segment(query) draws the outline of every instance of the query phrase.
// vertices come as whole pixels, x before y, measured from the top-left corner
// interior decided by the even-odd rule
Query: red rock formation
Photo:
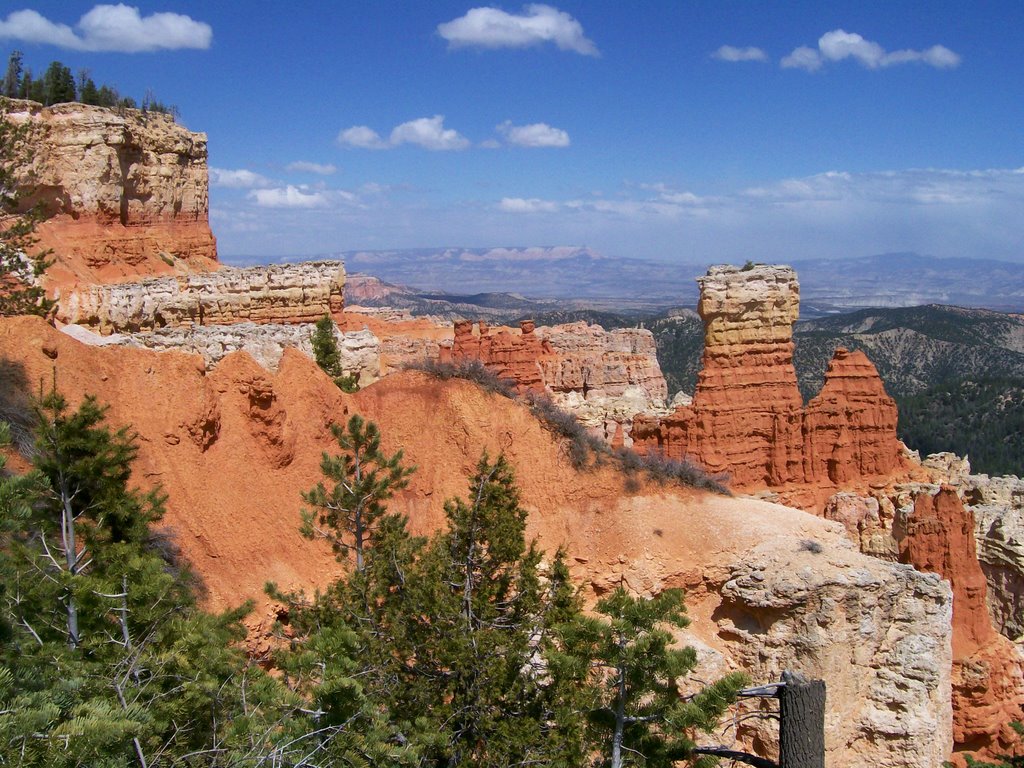
[[[492,333],[487,323],[480,320],[475,334],[472,321],[459,321],[455,323],[455,335],[451,349],[442,348],[440,358],[443,362],[471,360],[478,360],[498,377],[512,382],[520,393],[541,393],[545,392],[540,361],[553,355],[553,351],[549,343],[539,338],[535,333],[535,323],[531,319],[520,322],[520,331],[518,335],[504,329]]]
[[[671,458],[693,460],[712,472],[728,474],[735,486],[751,487],[823,482],[835,484],[892,471],[900,462],[900,446],[895,432],[896,414],[894,402],[886,394],[876,370],[863,354],[837,350],[821,393],[804,412],[793,365],[792,325],[798,314],[799,288],[794,271],[787,267],[759,265],[750,268],[714,267],[699,281],[701,288],[699,312],[705,323],[705,352],[692,405],[682,407],[663,419],[638,417],[633,424],[633,442],[640,451],[657,451]]]
[[[956,750],[977,751],[991,755],[1022,746],[1008,725],[1011,721],[1024,719],[1024,658],[1014,644],[994,630],[986,605],[986,579],[977,558],[973,516],[963,505],[954,488],[943,485],[935,496],[925,492],[915,496],[913,512],[904,522],[902,531],[896,531],[900,549],[900,560],[922,571],[939,574],[950,582],[953,592],[953,733]]]
[[[876,369],[864,353],[837,348],[826,372],[824,385],[820,393],[809,403],[804,416],[806,478],[810,480],[826,478],[833,483],[840,484],[862,477],[888,474],[900,467],[902,454],[896,437],[897,411],[895,402],[886,392]]]

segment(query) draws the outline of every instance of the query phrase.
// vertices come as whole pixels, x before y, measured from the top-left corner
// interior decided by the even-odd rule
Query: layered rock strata
[[[958,750],[1000,753],[1021,741],[1009,727],[1009,723],[1024,719],[1024,657],[1010,641],[996,632],[988,612],[986,579],[977,557],[973,515],[965,509],[955,489],[943,485],[934,495],[926,491],[916,494],[912,512],[897,519],[894,530],[900,549],[900,559],[922,571],[939,574],[950,582],[953,592],[952,681],[955,744]]]
[[[170,328],[243,323],[310,323],[327,314],[337,314],[343,310],[344,267],[341,261],[321,261],[237,269],[224,267],[215,272],[153,278],[134,283],[84,285],[68,290],[60,298],[57,319],[64,323],[81,325],[103,334]]]
[[[539,328],[531,321],[522,321],[519,334],[505,329],[492,330],[486,322],[456,321],[453,346],[441,350],[441,360],[478,360],[498,376],[513,383],[520,393],[548,394],[555,403],[576,415],[581,423],[611,441],[616,438],[629,444],[633,416],[642,412],[657,414],[666,412],[667,385],[657,360],[653,334],[645,329],[618,329],[610,331],[582,322]]]
[[[484,320],[477,323],[466,320],[455,322],[452,347],[440,349],[440,361],[447,362],[478,360],[497,376],[512,383],[521,394],[529,393],[542,394],[545,390],[541,365],[543,361],[554,357],[554,351],[550,344],[535,333],[536,327],[532,320],[521,321],[518,334],[503,328],[492,331]]]
[[[245,351],[262,367],[272,371],[277,370],[286,348],[295,349],[313,359],[314,355],[311,341],[315,324],[268,324],[240,323],[232,325],[199,326],[192,328],[164,328],[145,333],[99,336],[77,326],[66,326],[61,330],[87,344],[116,344],[159,351],[174,351],[197,354],[203,358],[207,370],[211,370],[226,356],[239,351]],[[360,387],[380,379],[381,343],[370,330],[342,332],[335,326],[334,331],[343,375],[357,375]]]
[[[13,121],[30,125],[33,151],[26,162],[14,170],[26,206],[42,204],[49,216],[36,230],[42,248],[53,248],[54,265],[48,270],[49,279],[59,286],[82,282],[103,282],[147,275],[216,269],[216,243],[208,223],[207,135],[188,131],[167,115],[130,109],[115,110],[78,104],[62,104],[46,107],[31,101],[10,101],[7,116]]]
[[[729,266],[712,267],[700,280],[701,297],[698,310],[705,323],[705,350],[692,405],[679,408],[663,419],[638,417],[633,424],[633,440],[640,450],[694,461],[712,472],[728,475],[736,487],[758,487],[805,483],[841,484],[855,478],[891,473],[902,465],[901,445],[896,436],[896,406],[885,392],[876,370],[863,354],[839,348],[830,364],[822,392],[804,410],[793,365],[792,327],[799,310],[799,286],[794,272],[790,267],[758,265],[746,269]]]

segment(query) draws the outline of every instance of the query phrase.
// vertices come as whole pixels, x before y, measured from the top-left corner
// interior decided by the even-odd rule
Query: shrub
[[[604,441],[590,433],[578,420],[575,415],[558,407],[550,398],[544,395],[530,394],[527,398],[527,402],[533,414],[548,428],[555,434],[568,440],[568,450],[570,461],[577,470],[586,466],[591,455],[595,455],[600,460],[601,456],[609,452],[609,448]]]
[[[648,478],[662,485],[671,482],[690,487],[712,491],[724,495],[731,495],[724,483],[726,478],[710,475],[691,461],[670,459],[658,454],[640,454],[630,448],[621,448],[615,452],[620,468],[627,474],[627,489],[636,488],[635,475],[643,471]]]
[[[488,368],[480,361],[475,359],[463,360],[452,362],[443,362],[433,359],[428,359],[406,365],[406,369],[419,370],[440,380],[459,379],[471,381],[488,391],[510,399],[516,399],[515,384],[510,380],[501,378]]]

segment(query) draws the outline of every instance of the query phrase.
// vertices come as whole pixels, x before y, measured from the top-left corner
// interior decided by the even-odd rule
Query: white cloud
[[[383,149],[388,148],[388,144],[382,139],[378,133],[366,126],[354,126],[343,130],[338,134],[337,141],[342,145],[356,148],[369,149]]]
[[[258,189],[252,191],[247,195],[250,199],[254,200],[257,206],[269,208],[307,208],[322,207],[328,204],[327,196],[320,192],[309,192],[292,185],[288,185],[282,188]]]
[[[744,62],[751,61],[764,62],[768,60],[767,54],[762,49],[755,47],[747,47],[741,48],[728,45],[723,45],[712,54],[712,57],[723,61],[732,62]]]
[[[522,198],[503,198],[497,206],[503,212],[519,213],[556,212],[559,208],[559,203],[552,201],[548,201],[535,198],[526,199]]]
[[[599,55],[596,45],[584,35],[582,25],[569,14],[547,5],[532,4],[526,6],[522,15],[511,14],[496,8],[488,7],[473,8],[461,17],[438,25],[437,31],[452,47],[511,48],[520,48],[552,42],[560,49],[593,56]]]
[[[469,146],[470,142],[455,130],[444,128],[444,116],[436,115],[430,118],[421,118],[404,123],[394,128],[390,135],[390,141],[392,145],[413,144],[435,151],[446,150],[460,150]]]
[[[303,161],[296,161],[286,165],[286,170],[293,172],[312,173],[320,175],[330,175],[335,173],[337,169],[335,165],[331,164],[321,164],[313,162]]]
[[[783,68],[797,68],[812,72],[821,68],[822,64],[822,59],[817,50],[804,46],[800,46],[787,56],[780,61]]]
[[[781,60],[783,68],[800,68],[809,71],[816,71],[826,62],[837,62],[852,58],[867,69],[877,69],[907,63],[921,63],[940,69],[955,68],[961,63],[961,56],[941,45],[936,45],[924,50],[905,49],[888,52],[879,44],[868,40],[858,34],[838,29],[826,33],[819,38],[817,49],[801,46]]]
[[[430,118],[424,117],[403,123],[395,127],[386,141],[374,130],[366,126],[355,126],[342,130],[337,137],[338,143],[344,146],[366,149],[387,149],[404,144],[413,144],[432,150],[461,150],[470,146],[470,141],[453,129],[445,129],[443,115],[436,115]]]
[[[271,186],[271,182],[265,177],[257,173],[244,169],[231,170],[211,167],[209,171],[210,184],[215,187],[235,189],[249,189],[257,187],[266,187]]]
[[[178,49],[208,49],[212,40],[212,27],[182,14],[164,12],[141,16],[138,8],[121,4],[114,5],[98,4],[80,18],[74,29],[68,25],[53,22],[33,10],[21,10],[10,13],[5,20],[0,21],[0,39],[13,39],[31,43],[46,44],[73,50],[135,53]]]
[[[544,123],[538,123],[520,126],[513,126],[509,120],[496,127],[498,131],[505,137],[509,144],[529,148],[568,147],[570,143],[569,135],[566,131],[552,127]]]

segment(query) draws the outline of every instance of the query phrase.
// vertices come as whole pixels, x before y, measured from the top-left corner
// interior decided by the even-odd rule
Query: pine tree
[[[2,89],[2,96],[9,98],[18,98],[21,83],[22,65],[23,55],[21,51],[14,50],[10,55],[8,65],[3,82]]]
[[[511,468],[503,456],[492,462],[484,454],[470,485],[470,498],[451,500],[445,505],[448,531],[435,537],[410,578],[405,615],[407,622],[402,636],[407,645],[405,664],[393,692],[395,716],[403,722],[429,765],[507,765],[532,762],[560,764],[551,751],[566,745],[550,740],[544,689],[548,682],[543,669],[544,593],[539,572],[540,552],[524,540],[526,511],[520,506]]]
[[[48,106],[56,104],[76,101],[76,92],[74,78],[70,68],[57,61],[53,61],[44,74],[43,81],[43,103]]]
[[[691,756],[693,730],[712,730],[745,681],[741,675],[730,675],[689,699],[682,698],[676,682],[697,664],[693,648],[673,648],[673,637],[667,628],[687,626],[681,591],[670,588],[651,600],[631,596],[620,586],[595,606],[600,616],[583,618],[562,626],[565,650],[561,663],[590,678],[594,697],[589,714],[592,742],[610,768],[632,765],[667,768]]]
[[[34,284],[34,279],[46,268],[45,253],[33,253],[36,240],[33,235],[37,222],[42,218],[43,211],[39,208],[23,211],[22,191],[19,185],[19,169],[24,168],[32,157],[27,125],[16,125],[7,118],[7,107],[5,99],[0,99],[0,316],[23,314],[45,314],[52,304],[45,299],[44,291]]]
[[[75,412],[53,391],[38,406],[36,473],[23,480],[15,503],[8,503],[11,480],[0,486],[0,572],[3,582],[0,622],[8,636],[0,650],[0,763],[28,766],[146,766],[155,764],[156,756],[194,755],[261,752],[281,726],[275,724],[278,712],[288,706],[280,685],[248,667],[237,645],[244,633],[239,622],[247,609],[212,617],[196,609],[186,573],[148,528],[163,511],[160,492],[143,493],[128,486],[135,453],[134,436],[127,428],[111,432],[104,424],[105,409],[88,397]]]
[[[340,560],[354,555],[356,572],[364,571],[364,554],[376,533],[379,521],[386,512],[385,502],[397,491],[405,488],[414,468],[402,467],[402,450],[389,457],[381,450],[379,430],[373,422],[367,422],[357,414],[353,414],[345,427],[332,423],[331,430],[343,453],[337,456],[321,455],[321,473],[334,484],[329,491],[322,481],[301,497],[310,508],[302,511],[301,533],[308,538],[319,536],[329,540]]]

